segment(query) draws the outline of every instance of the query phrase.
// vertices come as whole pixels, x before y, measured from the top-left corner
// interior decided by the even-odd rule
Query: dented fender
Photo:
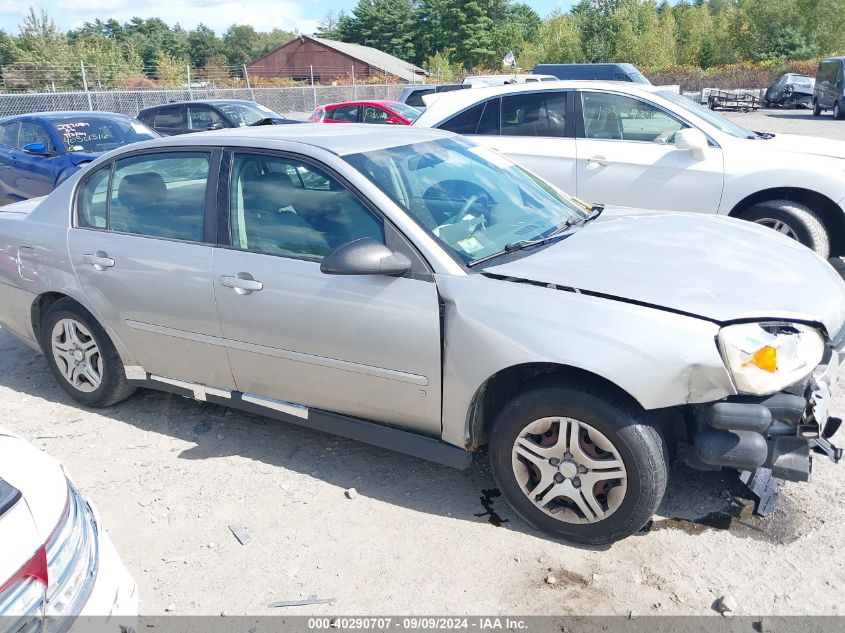
[[[570,288],[560,288],[492,278],[481,275],[457,276],[437,275],[437,283],[444,306],[443,377],[443,440],[459,446],[468,446],[473,402],[488,380],[506,368],[532,363],[551,363],[582,370],[604,378],[626,392],[646,410],[713,401],[737,393],[719,353],[716,340],[720,325],[712,321],[604,297],[592,296]]]

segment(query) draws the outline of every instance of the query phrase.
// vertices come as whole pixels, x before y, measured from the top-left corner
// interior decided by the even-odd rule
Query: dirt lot
[[[40,356],[0,330],[0,425],[20,433],[64,462],[83,491],[95,502],[123,559],[140,584],[142,613],[161,614],[172,604],[177,614],[275,614],[270,602],[312,596],[337,599],[336,604],[285,609],[283,614],[481,614],[707,614],[720,596],[732,595],[741,614],[845,614],[845,571],[841,553],[845,548],[845,467],[817,460],[812,484],[787,484],[775,515],[760,521],[731,499],[744,491],[732,474],[697,473],[676,465],[668,493],[651,530],[605,549],[582,549],[551,540],[524,524],[497,496],[484,458],[463,473],[353,442],[174,396],[142,391],[117,407],[96,411],[78,408],[58,389]],[[735,116],[755,128],[845,137],[845,123],[778,112]],[[252,538],[241,546],[228,528],[240,524]],[[845,413],[845,390],[841,391],[834,412]],[[358,498],[346,499],[344,490],[355,486]]]

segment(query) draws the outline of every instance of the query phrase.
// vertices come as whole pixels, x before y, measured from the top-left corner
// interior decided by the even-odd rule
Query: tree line
[[[375,47],[422,66],[446,72],[479,67],[498,68],[505,53],[513,50],[521,67],[529,70],[535,63],[625,61],[654,72],[677,66],[707,68],[740,62],[776,62],[811,59],[845,50],[845,0],[682,0],[674,4],[652,0],[580,0],[568,12],[555,12],[543,19],[527,4],[505,0],[360,0],[350,14],[327,14],[321,21],[317,35]]]
[[[557,11],[543,18],[526,3],[515,0],[358,0],[350,14],[326,14],[318,25],[317,36],[371,46],[421,66],[444,80],[466,71],[501,68],[504,53],[514,51],[520,67],[527,70],[542,62],[630,62],[647,71],[658,73],[680,67],[687,69],[708,69],[745,61],[771,66],[789,60],[807,60],[845,51],[845,0],[681,0],[673,4],[664,0],[580,0],[568,12]],[[233,25],[220,35],[202,23],[190,31],[158,19],[96,20],[68,32],[61,31],[47,13],[30,10],[16,34],[0,30],[0,71],[5,89],[57,89],[81,85],[80,60],[84,60],[88,84],[97,87],[146,87],[184,84],[189,65],[195,78],[223,82],[240,75],[242,66],[292,39],[297,34],[279,29],[261,33],[248,25]]]

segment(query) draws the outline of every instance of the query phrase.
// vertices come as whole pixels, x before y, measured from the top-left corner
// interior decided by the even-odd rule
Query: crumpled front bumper
[[[811,452],[827,456],[836,463],[841,460],[843,452],[830,441],[843,421],[832,415],[832,396],[845,361],[845,344],[829,348],[821,365],[805,380],[780,393],[764,397],[736,396],[714,403],[693,407],[694,429],[691,454],[686,457],[691,466],[704,469],[735,468],[742,471],[769,470],[772,477],[780,480],[797,481],[809,481],[812,468]]]

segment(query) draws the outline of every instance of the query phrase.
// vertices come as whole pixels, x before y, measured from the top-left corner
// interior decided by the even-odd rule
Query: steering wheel
[[[453,224],[459,222],[467,213],[474,203],[475,204],[482,196],[482,194],[473,194],[468,197],[457,213],[447,218],[444,224]]]

